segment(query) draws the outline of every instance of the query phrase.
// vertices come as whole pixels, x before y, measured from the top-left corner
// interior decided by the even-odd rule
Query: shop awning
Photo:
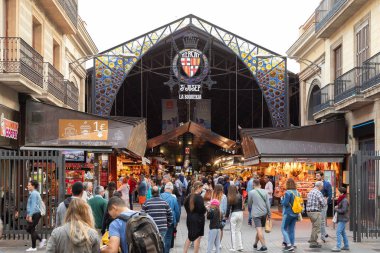
[[[345,142],[345,124],[344,120],[336,120],[314,125],[300,127],[296,127],[284,129],[242,129],[240,132],[242,140],[242,146],[245,159],[245,165],[253,165],[262,162],[343,162],[344,157],[347,153]]]
[[[147,148],[152,148],[160,145],[189,132],[198,137],[204,140],[226,149],[232,148],[236,143],[229,139],[215,133],[207,129],[202,126],[191,121],[190,121],[178,127],[171,131],[161,135],[148,140]]]
[[[27,100],[26,104],[25,131],[25,147],[33,147],[76,148],[111,148],[126,149],[143,158],[146,148],[147,140],[145,119],[140,118],[120,117],[102,117],[77,111],[59,107],[31,100]]]

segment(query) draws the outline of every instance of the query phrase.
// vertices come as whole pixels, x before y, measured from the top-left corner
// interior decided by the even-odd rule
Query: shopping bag
[[[332,220],[333,223],[337,223],[337,213],[336,211]]]
[[[299,213],[297,219],[298,222],[301,222],[303,220],[302,213]]]
[[[109,231],[106,231],[102,237],[101,240],[102,238],[101,244],[104,245],[108,245],[109,243]]]
[[[266,233],[270,233],[272,229],[272,223],[271,219],[267,219],[266,222],[265,227],[265,231]]]

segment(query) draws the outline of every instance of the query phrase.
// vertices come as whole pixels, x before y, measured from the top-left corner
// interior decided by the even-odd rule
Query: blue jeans
[[[130,205],[130,209],[133,210],[133,204],[134,194],[133,193],[129,193],[129,199]]]
[[[174,225],[171,225],[168,229],[164,238],[164,244],[165,250],[164,248],[164,253],[169,253],[171,246],[174,230]]]
[[[249,218],[249,220],[252,220],[252,207],[250,206],[248,206]]]
[[[339,221],[337,224],[336,234],[337,240],[337,248],[341,249],[341,237],[343,237],[344,247],[349,248],[348,240],[347,237],[345,229],[346,227],[346,223],[348,222]]]
[[[297,217],[298,216],[294,217],[288,214],[284,214],[282,222],[281,229],[285,243],[287,243],[287,245],[294,245],[295,243],[295,226],[297,221]]]

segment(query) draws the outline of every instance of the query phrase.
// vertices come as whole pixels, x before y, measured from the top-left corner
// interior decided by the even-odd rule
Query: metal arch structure
[[[258,45],[198,17],[194,15],[188,15],[147,33],[103,52],[98,56],[94,58],[94,67],[93,90],[94,102],[93,106],[95,115],[109,116],[117,94],[125,79],[138,61],[150,50],[160,42],[171,35],[180,31],[188,27],[194,27],[206,33],[215,38],[224,45],[231,51],[245,64],[257,81],[264,95],[271,117],[273,127],[284,127],[289,125],[288,108],[287,65],[286,58],[276,53]],[[136,57],[122,57],[123,54],[134,54]]]

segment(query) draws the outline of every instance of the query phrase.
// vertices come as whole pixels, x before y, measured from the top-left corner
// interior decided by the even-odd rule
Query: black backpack
[[[149,218],[147,214],[142,212],[138,212],[130,216],[122,215],[117,218],[126,222],[127,229],[126,230],[126,235],[129,251],[129,253],[164,253],[164,244],[160,234],[156,226],[153,221]]]

